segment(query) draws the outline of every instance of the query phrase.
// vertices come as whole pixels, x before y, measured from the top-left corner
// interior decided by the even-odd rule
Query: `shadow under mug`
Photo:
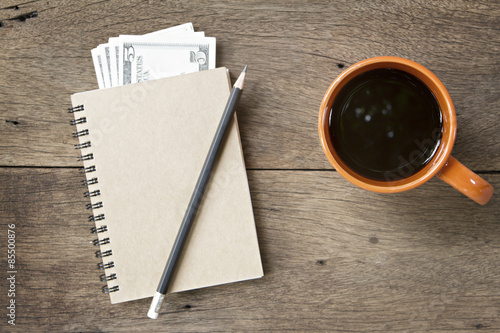
[[[328,89],[322,101],[319,114],[319,135],[323,150],[331,164],[341,175],[352,183],[367,190],[384,193],[395,193],[412,189],[423,184],[435,175],[471,199],[482,205],[487,204],[493,193],[493,187],[450,155],[455,141],[457,122],[454,106],[448,92],[440,80],[430,71],[421,65],[408,59],[396,57],[383,56],[363,60],[349,67],[334,80]],[[404,71],[416,77],[426,85],[434,95],[439,105],[442,115],[442,137],[439,145],[429,163],[416,173],[406,178],[392,181],[381,181],[369,179],[358,174],[349,168],[339,157],[334,148],[329,135],[329,121],[332,104],[339,92],[350,80],[367,71],[380,68],[390,68]]]

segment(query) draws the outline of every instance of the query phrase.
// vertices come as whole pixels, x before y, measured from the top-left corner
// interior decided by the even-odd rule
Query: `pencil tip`
[[[247,65],[245,67],[239,76],[234,85],[235,88],[239,88],[241,91],[243,88],[246,75]]]

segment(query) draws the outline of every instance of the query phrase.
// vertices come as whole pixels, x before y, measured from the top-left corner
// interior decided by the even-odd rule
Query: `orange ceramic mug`
[[[328,89],[322,101],[319,114],[319,135],[324,152],[332,165],[343,177],[359,187],[376,192],[389,193],[401,192],[417,187],[436,175],[441,179],[481,205],[487,203],[493,194],[493,188],[490,184],[452,157],[451,153],[456,137],[457,120],[453,104],[448,92],[440,80],[430,71],[418,63],[402,58],[384,56],[363,60],[346,69],[340,76],[335,79]],[[332,105],[340,90],[351,80],[359,75],[368,71],[383,68],[389,68],[402,71],[414,76],[424,83],[434,96],[440,108],[442,119],[442,126],[441,139],[430,161],[421,169],[407,178],[386,181],[367,178],[355,172],[344,163],[334,148],[329,131],[329,124]]]

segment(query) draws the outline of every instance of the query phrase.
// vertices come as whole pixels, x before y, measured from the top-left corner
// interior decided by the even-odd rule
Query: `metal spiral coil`
[[[95,197],[101,195],[100,190],[95,190],[93,191],[87,191],[84,193],[84,197]]]
[[[112,255],[112,250],[107,250],[103,252],[101,250],[97,250],[99,251],[96,251],[95,255],[97,258],[101,258],[106,257]]]
[[[107,232],[109,228],[105,225],[92,227],[90,230],[92,234],[101,234]],[[114,255],[111,249],[106,250],[99,250],[94,253],[97,258],[103,258]],[[96,265],[100,271],[114,267],[114,261],[108,261],[107,263],[101,262]],[[95,247],[111,243],[110,240],[107,236],[106,238],[93,240],[92,243]],[[88,217],[89,222],[94,222],[104,220],[106,216],[103,214],[93,214]],[[77,125],[87,123],[87,118],[84,116],[70,120],[70,125]],[[110,293],[119,291],[119,286],[117,285],[109,287],[106,285],[102,287],[102,293]],[[94,158],[93,153],[83,153],[78,158],[79,162],[93,160]],[[83,130],[72,132],[73,137],[78,138],[89,135],[89,129],[81,129]],[[88,186],[98,184],[98,180],[97,176],[92,178],[83,180],[81,185]],[[100,280],[104,282],[117,279],[116,273],[113,273],[108,275],[104,274],[100,275]],[[76,149],[84,149],[91,148],[91,141],[85,141],[74,145]],[[90,189],[84,193],[84,196],[89,198],[101,195],[100,189],[90,191]],[[87,173],[96,172],[96,167],[94,165],[80,168],[80,173],[86,174]],[[103,203],[100,201],[95,203],[90,203],[86,205],[86,209],[98,209],[103,207]],[[67,109],[69,113],[84,111],[84,105],[78,105]]]
[[[83,186],[86,186],[96,184],[98,183],[98,179],[95,177],[91,179],[86,179],[82,181]]]
[[[70,125],[74,125],[86,123],[87,122],[86,117],[80,117],[82,118],[75,119],[70,121]]]
[[[119,291],[119,286],[115,285],[117,286],[114,286],[110,288],[107,286],[103,286],[102,288],[102,292],[106,294],[113,292]]]
[[[100,275],[100,281],[104,282],[107,281],[113,280],[117,278],[115,273],[113,273],[109,275],[104,274]]]
[[[95,166],[88,166],[90,167],[82,168],[80,170],[81,173],[86,173],[95,172],[96,170]]]
[[[114,267],[114,262],[112,261],[109,262],[105,264],[103,263],[102,262],[97,264],[98,268],[98,269],[102,270],[112,268]]]
[[[79,105],[77,106],[68,108],[68,113],[72,113],[80,111],[83,111],[84,110],[84,106],[83,105]]]
[[[88,154],[79,156],[77,160],[80,161],[90,160],[94,159],[94,157],[92,153],[90,153]]]
[[[89,135],[89,130],[87,129],[85,129],[80,131],[74,132],[72,133],[73,137],[77,138],[83,136]]]
[[[105,215],[104,214],[100,214],[98,215],[91,215],[88,217],[89,221],[90,222],[94,222],[98,221],[103,220],[105,219]]]
[[[94,242],[92,242],[94,246],[98,246],[106,244],[109,244],[110,243],[110,239],[109,238],[106,238],[102,239],[96,239],[92,241]]]
[[[98,228],[99,227],[92,227],[91,229],[91,233],[95,234],[102,233],[108,231],[107,226],[105,225]]]
[[[86,141],[86,142],[73,145],[75,146],[75,149],[80,149],[89,148],[91,147],[91,143],[90,141]]]
[[[102,208],[103,206],[102,202],[96,202],[98,203],[91,204],[87,204],[86,207],[88,209],[95,209]]]

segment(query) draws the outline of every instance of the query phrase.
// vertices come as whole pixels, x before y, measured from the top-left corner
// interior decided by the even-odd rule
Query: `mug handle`
[[[462,193],[483,206],[485,204],[489,201],[493,194],[493,188],[489,183],[466,167],[453,157],[451,155],[446,163],[437,175],[441,179]]]

